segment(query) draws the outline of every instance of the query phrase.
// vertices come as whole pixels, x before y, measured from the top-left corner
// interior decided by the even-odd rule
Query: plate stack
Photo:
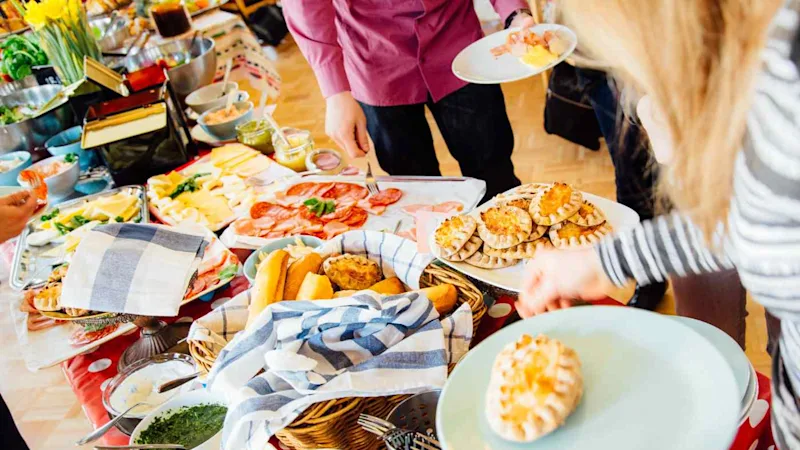
[[[731,367],[735,377],[741,401],[741,407],[739,419],[739,427],[743,425],[758,397],[758,380],[756,372],[745,353],[737,343],[723,331],[707,323],[691,318],[675,316],[674,319],[689,327],[702,336],[718,350]]]

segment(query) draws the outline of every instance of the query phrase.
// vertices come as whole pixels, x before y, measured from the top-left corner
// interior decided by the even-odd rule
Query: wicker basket
[[[407,397],[405,394],[396,396],[363,398],[351,397],[327,401],[313,404],[287,427],[275,434],[282,443],[297,450],[325,448],[332,448],[354,450],[374,450],[382,447],[382,443],[375,436],[365,431],[356,422],[361,412],[385,418],[394,407]],[[478,326],[487,309],[481,291],[464,276],[445,266],[431,264],[423,273],[420,279],[421,288],[444,284],[453,284],[458,292],[457,308],[464,303],[469,304],[473,317],[473,333],[477,332]],[[217,355],[205,342],[189,341],[190,352],[200,370],[209,371]]]

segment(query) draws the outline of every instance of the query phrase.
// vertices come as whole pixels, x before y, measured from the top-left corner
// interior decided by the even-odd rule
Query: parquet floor
[[[613,168],[605,151],[591,152],[544,132],[542,115],[544,94],[540,77],[503,85],[509,113],[516,139],[513,159],[517,168],[517,174],[524,182],[558,180],[573,183],[582,189],[603,196],[614,198]],[[27,372],[16,348],[16,338],[7,314],[0,314],[0,341],[6,348],[0,354],[0,392],[14,414],[15,418],[32,449],[75,449],[72,443],[89,431],[90,426],[59,368],[53,368],[34,373]],[[280,103],[275,116],[280,123],[311,130],[318,145],[332,147],[333,143],[324,135],[324,104],[311,71],[295,45],[290,40],[279,47],[278,68],[284,81]],[[769,374],[769,358],[764,351],[766,344],[766,333],[762,307],[749,300],[748,305],[747,353],[757,370]],[[457,164],[448,153],[438,131],[433,132],[443,174],[458,174]],[[673,296],[669,293],[660,310],[666,314],[674,311]],[[619,299],[626,299],[630,291],[614,294]],[[353,162],[358,166],[365,167],[364,160]],[[436,130],[434,122],[429,118],[432,129]],[[0,305],[4,312],[9,305]]]

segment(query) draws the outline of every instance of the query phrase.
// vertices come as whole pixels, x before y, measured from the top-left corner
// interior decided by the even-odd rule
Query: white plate
[[[524,272],[524,261],[514,266],[501,269],[486,269],[478,268],[463,262],[452,262],[439,259],[445,264],[462,273],[488,284],[514,292],[520,292],[522,284],[522,276]],[[633,227],[639,223],[639,217],[637,213],[628,207],[610,200],[588,193],[582,192],[584,199],[592,203],[604,212],[608,221],[616,232]],[[492,199],[482,205],[470,214],[479,218],[479,213],[494,205],[496,201]],[[429,238],[430,246],[434,249],[433,233]]]
[[[745,353],[737,343],[729,336],[724,332],[714,326],[698,320],[686,317],[674,316],[670,316],[674,319],[693,329],[711,343],[723,356],[729,364],[735,376],[740,395],[739,397],[743,407],[747,406],[745,403],[747,394],[751,381],[751,373],[752,367]]]
[[[750,368],[750,380],[746,394],[742,402],[742,409],[741,407],[739,426],[741,427],[748,418],[749,414],[759,395],[758,377],[754,368],[751,363]]]
[[[517,57],[507,53],[499,57],[492,56],[491,49],[505,43],[508,35],[512,32],[519,31],[519,28],[511,28],[491,34],[473,43],[461,51],[452,62],[451,68],[456,77],[468,82],[479,84],[493,84],[516,81],[536,75],[553,67],[567,58],[575,50],[577,43],[577,38],[574,32],[568,28],[561,25],[551,24],[539,24],[530,29],[540,35],[547,31],[557,31],[560,37],[568,40],[570,49],[559,56],[557,60],[545,66],[539,67],[533,67],[524,63]]]
[[[736,434],[740,405],[736,383],[730,367],[717,349],[692,329],[665,316],[632,308],[588,306],[556,311],[518,322],[492,335],[471,351],[456,367],[444,388],[437,407],[436,429],[444,450],[490,449],[495,450],[677,450],[727,450]],[[505,345],[517,339],[523,332],[535,336],[542,332],[576,350],[581,360],[585,392],[577,408],[560,429],[530,444],[517,444],[502,439],[491,430],[485,417],[485,393],[495,357]]]

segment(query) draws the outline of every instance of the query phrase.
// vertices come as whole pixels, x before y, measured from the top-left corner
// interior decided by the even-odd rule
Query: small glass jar
[[[154,27],[161,36],[165,38],[175,37],[188,32],[192,29],[192,22],[191,17],[183,1],[167,0],[162,3],[155,4],[150,8],[149,13]]]
[[[257,119],[246,122],[237,126],[236,129],[238,142],[253,148],[266,155],[270,155],[275,152],[275,148],[273,144],[273,132],[274,130],[267,120],[261,119]]]
[[[345,168],[345,162],[341,155],[337,150],[323,148],[321,149],[316,149],[308,153],[306,160],[306,166],[307,170],[330,175],[338,174]]]
[[[273,133],[272,141],[275,151],[275,160],[280,164],[297,172],[302,172],[307,170],[306,165],[306,157],[314,148],[313,140],[309,131],[286,127],[280,128],[289,142],[289,147],[277,133]]]

